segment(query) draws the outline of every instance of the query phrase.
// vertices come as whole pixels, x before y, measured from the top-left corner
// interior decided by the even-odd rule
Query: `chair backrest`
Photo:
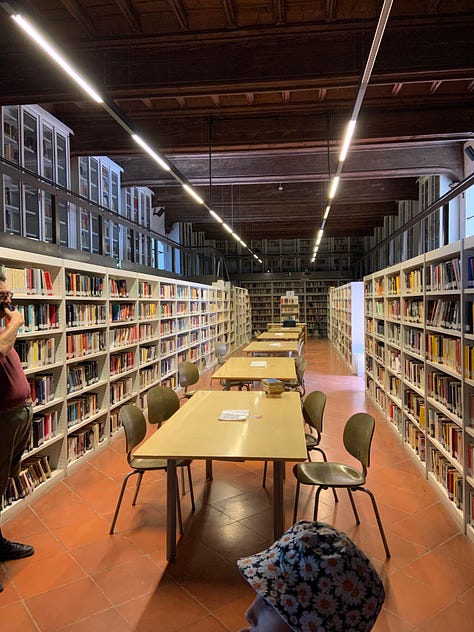
[[[142,442],[146,434],[146,421],[142,411],[136,406],[132,404],[127,404],[122,406],[119,413],[120,420],[124,428],[126,440],[127,459],[130,463],[134,448]]]
[[[315,429],[319,436],[322,432],[323,418],[326,402],[326,394],[321,391],[313,391],[307,395],[303,403],[303,416],[306,423],[310,426]]]
[[[304,378],[304,374],[307,367],[307,361],[303,358],[300,356],[295,356],[295,365],[296,369],[297,381],[300,386],[303,385]]]
[[[157,424],[159,428],[162,423],[168,419],[180,408],[180,404],[178,396],[174,390],[170,387],[157,385],[151,388],[147,394],[148,422],[152,424]]]
[[[200,377],[199,370],[191,361],[185,361],[180,363],[178,367],[178,371],[179,383],[182,388],[183,386],[186,392],[187,388],[198,381]]]
[[[375,427],[375,421],[373,416],[364,412],[360,412],[352,415],[346,423],[343,435],[343,440],[346,450],[354,457],[359,460],[363,467],[365,475],[367,469],[370,465],[370,449]]]
[[[214,348],[218,363],[220,365],[224,363],[228,351],[226,343],[222,342],[217,342],[214,344]]]

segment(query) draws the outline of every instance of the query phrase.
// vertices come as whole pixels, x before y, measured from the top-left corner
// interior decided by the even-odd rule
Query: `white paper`
[[[219,416],[219,420],[238,421],[247,419],[249,415],[249,410],[241,409],[237,409],[235,410],[223,410]]]
[[[251,363],[251,367],[265,367],[267,366],[267,362],[265,361],[252,361]]]
[[[269,346],[276,347],[281,347],[281,343],[277,342],[272,342],[274,343],[269,343]]]

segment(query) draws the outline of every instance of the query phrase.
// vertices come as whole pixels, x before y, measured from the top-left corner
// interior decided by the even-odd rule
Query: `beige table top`
[[[270,340],[268,341],[254,341],[247,345],[242,351],[246,353],[259,353],[278,354],[285,353],[297,353],[299,344],[298,341],[289,341],[285,340],[279,341],[274,341]]]
[[[274,332],[275,331],[285,331],[289,329],[295,331],[301,332],[305,330],[306,325],[300,324],[295,325],[297,326],[291,327],[285,327],[281,324],[269,324],[267,327],[268,331]]]
[[[298,340],[303,333],[296,328],[283,328],[280,330],[274,331],[272,330],[261,333],[257,338],[258,341],[265,340]]]
[[[297,392],[284,392],[280,398],[268,398],[263,391],[198,391],[166,422],[137,449],[135,455],[143,457],[208,459],[227,460],[249,460],[304,461],[307,457],[300,397]],[[222,421],[218,418],[224,410],[243,410],[249,410],[248,418],[244,421]]]
[[[216,370],[211,379],[253,381],[259,381],[266,378],[274,378],[284,380],[296,380],[296,372],[294,358],[282,357],[265,356],[260,358],[244,357],[231,357],[222,365]]]

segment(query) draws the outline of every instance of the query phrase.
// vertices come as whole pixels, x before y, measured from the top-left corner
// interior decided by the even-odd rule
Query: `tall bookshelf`
[[[284,296],[280,296],[280,320],[282,321],[288,318],[292,318],[296,321],[300,321],[299,297],[294,295],[292,291],[288,291]]]
[[[364,369],[364,282],[352,282],[329,290],[329,301],[328,336],[352,372],[360,376],[363,375]]]
[[[438,249],[365,277],[365,291],[366,381],[367,391],[404,442],[428,478],[439,490],[470,537],[474,541],[474,330],[473,317],[474,295],[474,238],[469,238]]]
[[[327,333],[328,303],[328,289],[336,283],[330,277],[318,279],[302,277],[301,279],[292,279],[288,278],[268,280],[254,279],[240,279],[239,285],[247,289],[249,293],[252,315],[252,330],[261,330],[266,328],[267,323],[280,321],[281,316],[280,307],[280,298],[289,291],[299,298],[299,321],[307,324],[308,335],[325,337]]]
[[[215,363],[214,342],[231,338],[247,343],[250,337],[244,331],[234,334],[235,321],[230,319],[231,287],[213,286],[74,261],[0,247],[0,262],[4,265],[15,305],[25,315],[25,324],[19,332],[16,345],[34,396],[33,438],[23,461],[28,464],[42,458],[47,460],[52,476],[42,481],[36,479],[33,469],[25,471],[30,480],[31,494],[6,506],[1,516],[7,515],[62,477],[110,439],[119,428],[118,413],[124,403],[135,402],[145,409],[147,389],[159,383],[179,390],[177,377],[178,363],[187,359],[203,370]],[[233,309],[248,318],[248,295],[243,291],[235,295]]]

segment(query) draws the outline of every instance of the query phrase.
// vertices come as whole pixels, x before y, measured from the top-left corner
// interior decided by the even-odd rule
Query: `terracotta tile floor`
[[[131,507],[131,489],[127,492],[114,536],[107,535],[123,475],[128,471],[121,436],[7,522],[3,528],[5,536],[32,543],[37,548],[34,558],[0,564],[0,579],[6,588],[0,596],[0,628],[6,632],[104,631],[217,632],[239,630],[244,624],[244,612],[254,595],[236,569],[236,558],[262,549],[271,542],[271,476],[266,490],[261,487],[263,466],[259,463],[215,463],[213,484],[205,484],[203,462],[193,463],[193,475],[197,496],[197,511],[191,516],[189,494],[182,500],[186,526],[178,547],[178,560],[168,565],[165,556],[165,479],[163,473],[150,473],[145,476],[136,507]],[[471,631],[474,617],[474,546],[460,531],[449,512],[387,424],[378,418],[368,482],[376,496],[393,556],[387,563],[368,497],[356,497],[362,521],[357,528],[345,493],[336,507],[331,492],[323,492],[320,517],[347,532],[369,555],[385,580],[387,596],[384,608],[374,629],[378,632],[420,632]],[[346,458],[341,441],[341,430],[350,413],[364,409],[376,413],[364,394],[364,379],[349,375],[341,361],[326,340],[310,340],[304,351],[309,364],[306,374],[307,392],[319,388],[327,393],[323,446],[331,459]],[[289,467],[286,482],[286,523],[291,525],[294,479]],[[302,491],[299,518],[311,518],[313,496],[308,489]],[[201,378],[199,387],[210,388],[209,373]]]

